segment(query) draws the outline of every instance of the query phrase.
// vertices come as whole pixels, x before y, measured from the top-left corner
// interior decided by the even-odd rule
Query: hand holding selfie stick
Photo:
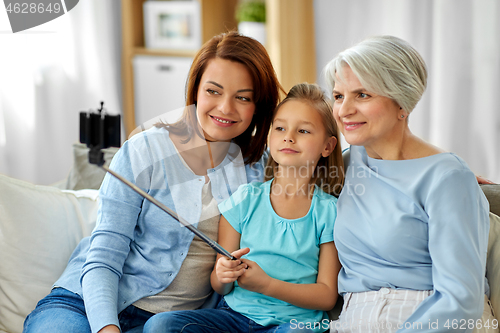
[[[80,142],[86,144],[89,149],[89,162],[100,167],[121,181],[162,210],[170,215],[188,229],[205,242],[217,252],[227,257],[231,260],[237,259],[221,246],[192,225],[184,221],[172,210],[160,202],[140,188],[125,178],[108,168],[104,163],[104,153],[100,150],[109,147],[120,147],[120,115],[112,116],[103,114],[103,102],[101,102],[101,108],[98,109],[99,113],[80,112]]]

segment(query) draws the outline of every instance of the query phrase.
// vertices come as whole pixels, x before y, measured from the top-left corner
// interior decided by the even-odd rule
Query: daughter
[[[308,329],[319,332],[328,329],[328,318],[326,312],[335,306],[337,298],[337,277],[340,267],[333,239],[333,227],[336,214],[336,198],[332,194],[339,195],[343,180],[343,165],[340,146],[337,142],[337,131],[330,104],[318,85],[304,84],[295,85],[275,110],[269,141],[271,157],[268,166],[267,182],[242,185],[231,197],[220,204],[219,243],[240,260],[232,261],[220,255],[211,276],[212,286],[216,292],[224,296],[215,309],[162,313],[152,317],[144,327],[144,332],[212,332],[216,331],[245,332],[284,332]]]

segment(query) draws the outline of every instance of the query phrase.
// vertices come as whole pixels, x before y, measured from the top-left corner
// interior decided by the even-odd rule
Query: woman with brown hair
[[[227,198],[242,184],[255,180],[262,180],[264,173],[263,155],[274,108],[278,104],[280,87],[268,55],[263,46],[253,39],[231,32],[216,36],[203,45],[195,57],[188,78],[186,90],[186,108],[181,120],[174,124],[159,124],[130,138],[114,157],[110,167],[172,209],[183,219],[216,240],[219,217],[217,204]],[[90,237],[83,239],[74,252],[64,273],[54,285],[52,292],[38,303],[36,308],[25,320],[24,332],[142,332],[142,326],[155,313],[174,310],[199,308],[211,297],[210,276],[216,256],[213,250],[176,221],[116,179],[107,175],[101,185],[97,226]]]

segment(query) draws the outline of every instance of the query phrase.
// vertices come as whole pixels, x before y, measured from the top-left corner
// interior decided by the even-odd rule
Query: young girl
[[[203,46],[194,59],[188,78],[185,113],[178,123],[170,125],[159,125],[134,136],[124,144],[111,163],[111,168],[142,188],[214,239],[217,239],[219,217],[217,204],[230,196],[242,184],[255,179],[262,179],[264,166],[262,158],[274,108],[278,101],[280,86],[267,53],[262,45],[256,41],[233,32],[214,37]],[[215,262],[215,252],[175,220],[116,179],[107,175],[100,189],[100,204],[96,227],[90,238],[83,239],[73,254],[65,271],[50,294],[41,300],[25,322],[24,332],[142,332],[142,327],[148,318],[159,312],[199,308],[211,297],[210,275]]]
[[[144,328],[144,332],[276,332],[311,330],[321,332],[328,329],[328,318],[325,311],[332,309],[337,299],[337,277],[340,267],[333,239],[333,232],[337,198],[330,194],[339,195],[343,180],[343,165],[340,147],[337,143],[337,131],[330,104],[318,85],[300,84],[293,87],[287,96],[276,109],[269,139],[271,157],[269,175],[271,179],[264,183],[256,182],[241,186],[230,198],[219,205],[222,216],[219,225],[219,243],[240,260],[232,261],[220,255],[211,277],[212,286],[217,293],[224,295],[217,308],[159,314],[150,319]]]

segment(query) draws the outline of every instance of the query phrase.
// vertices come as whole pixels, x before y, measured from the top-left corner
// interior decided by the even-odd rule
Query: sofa
[[[41,186],[0,175],[0,332],[17,333],[22,332],[24,319],[34,308],[39,300],[49,293],[52,285],[62,273],[73,250],[81,239],[89,235],[95,226],[99,198],[97,189],[105,173],[100,169],[87,163],[87,150],[83,145],[74,144],[74,165],[67,178],[52,186]],[[491,302],[494,309],[500,309],[500,217],[500,185],[481,185],[489,201],[491,210],[490,217],[491,224],[488,247],[487,274],[491,286]],[[105,151],[105,160],[109,162],[117,149],[111,148]]]
[[[83,144],[74,144],[73,149],[73,166],[66,178],[51,186],[36,185],[0,174],[0,332],[17,333],[22,331],[24,319],[34,308],[39,300],[50,292],[51,286],[62,273],[72,252],[81,239],[89,235],[95,226],[98,206],[98,189],[106,173],[101,169],[88,163],[88,150]],[[104,157],[108,165],[117,149],[109,148],[104,150]]]

